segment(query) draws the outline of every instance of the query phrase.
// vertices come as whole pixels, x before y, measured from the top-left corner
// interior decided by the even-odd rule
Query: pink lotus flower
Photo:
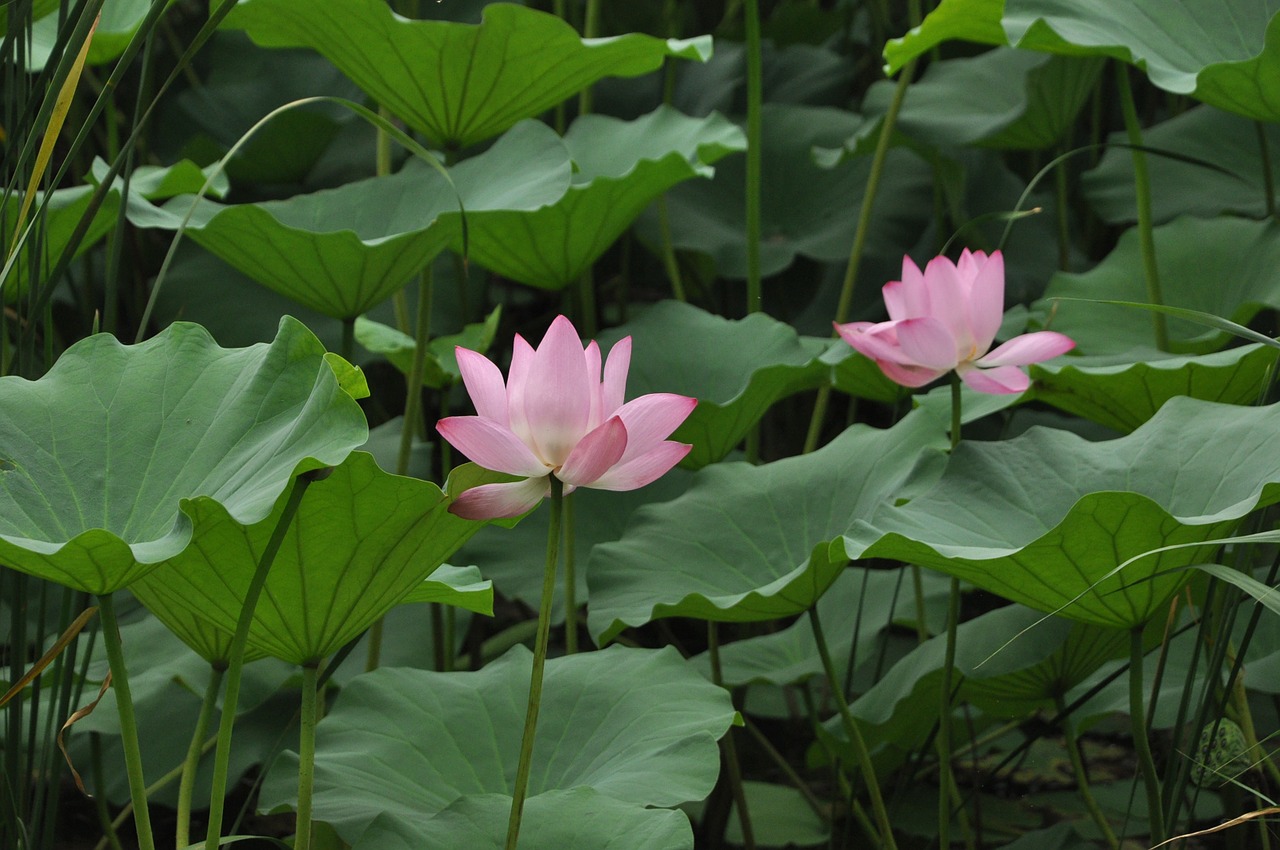
[[[901,281],[889,281],[882,290],[890,321],[878,323],[858,322],[835,326],[841,337],[856,350],[874,360],[888,378],[907,387],[920,387],[953,370],[975,391],[996,394],[1022,393],[1030,386],[1030,379],[1019,367],[1047,360],[1073,349],[1074,342],[1063,334],[1047,331],[1019,335],[988,352],[1002,321],[1004,308],[1004,270],[1002,254],[997,250],[988,257],[983,251],[971,252],[965,249],[957,264],[942,256],[930,260],[923,273],[909,257],[904,257]]]
[[[458,347],[456,353],[462,379],[479,415],[444,418],[437,425],[438,432],[453,446],[486,469],[524,477],[524,481],[482,485],[463,492],[449,510],[469,520],[519,516],[549,494],[552,474],[565,484],[565,494],[580,486],[609,490],[632,490],[648,484],[668,471],[690,451],[691,445],[665,440],[694,410],[696,399],[673,394],[648,394],[624,404],[625,384],[630,362],[631,337],[622,338],[612,349],[603,367],[599,348],[593,340],[584,349],[572,322],[558,315],[536,350],[517,334],[509,376],[505,384],[499,368],[481,354]]]

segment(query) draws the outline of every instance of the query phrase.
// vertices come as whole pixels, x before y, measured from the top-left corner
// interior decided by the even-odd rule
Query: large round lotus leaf
[[[1201,219],[1184,217],[1155,229],[1154,238],[1164,304],[1193,309],[1246,324],[1264,307],[1280,307],[1280,278],[1274,272],[1280,265],[1280,227],[1273,220],[1255,221],[1237,218]],[[1109,299],[1147,303],[1137,230],[1131,229],[1123,233],[1116,247],[1098,266],[1082,274],[1055,275],[1038,307],[1052,329],[1072,337],[1082,355],[1125,355],[1129,362],[1166,357],[1155,349],[1151,314],[1134,309],[1105,304],[1054,299]],[[1168,326],[1172,351],[1184,354],[1202,354],[1220,349],[1233,337],[1221,331],[1170,316]]]
[[[1182,396],[1228,404],[1254,404],[1264,389],[1280,352],[1269,346],[1254,344],[1198,356],[1170,356],[1137,361],[1115,357],[1087,357],[1069,358],[1031,366],[1032,390],[1028,397],[1125,433],[1142,425],[1170,398]],[[1135,310],[1134,320],[1142,320]]]
[[[382,472],[368,453],[354,452],[324,480],[309,485],[272,567],[255,611],[248,644],[253,651],[298,664],[316,663],[351,640],[414,590],[481,525],[449,514],[447,496],[435,484]],[[269,516],[253,524],[239,524],[221,506],[211,502],[194,505],[192,544],[136,584],[135,595],[194,647],[198,643],[178,629],[183,621],[170,623],[166,613],[173,609],[207,622],[226,635],[234,633],[246,592],[267,543],[275,529],[288,497],[282,496]]]
[[[515,128],[484,153],[450,169],[453,187],[436,171],[415,162],[395,174],[359,181],[286,200],[228,206],[205,200],[199,202],[186,231],[198,243],[267,287],[334,318],[352,319],[394,294],[462,232],[463,218],[458,201],[461,196],[468,222],[474,226],[487,211],[534,210],[560,198],[568,186],[571,166],[563,144],[551,129],[532,120]],[[178,229],[191,208],[191,199],[182,196],[163,206],[129,211],[130,219],[136,226]]]
[[[549,791],[528,800],[523,811],[519,841],[520,850],[692,850],[695,844],[688,816],[678,810],[645,808],[609,797],[586,786],[568,790]],[[356,842],[352,850],[416,850],[451,847],[473,850],[501,850],[504,846],[512,798],[504,794],[483,794],[460,797],[434,817],[420,823],[388,814],[378,816]]]
[[[176,324],[144,343],[125,347],[110,335],[95,335],[69,348],[45,376],[34,383],[15,377],[0,377],[0,563],[90,593],[104,595],[127,585],[186,547],[191,537],[190,518],[201,503],[216,502],[239,522],[254,523],[268,514],[280,494],[301,471],[338,464],[367,438],[367,426],[358,405],[340,386],[318,340],[300,323],[285,317],[274,343],[222,350],[199,325]]]
[[[1064,431],[1036,428],[1013,440],[990,443],[961,443],[935,488],[904,505],[886,507],[868,521],[859,521],[846,535],[843,546],[850,558],[888,557],[934,568],[1036,609],[1099,625],[1131,627],[1145,623],[1192,575],[1176,568],[1211,560],[1214,545],[1190,546],[1139,560],[1117,575],[1113,572],[1128,559],[1171,544],[1192,544],[1225,536],[1250,512],[1280,499],[1280,456],[1273,450],[1280,406],[1240,407],[1174,397],[1134,433],[1115,440],[1092,443]]]
[[[436,143],[451,147],[465,147],[497,135],[523,119],[536,116],[598,80],[608,76],[635,77],[658,69],[668,56],[704,60],[711,54],[711,39],[665,40],[639,34],[583,40],[570,25],[554,15],[502,2],[485,7],[480,25],[435,21],[412,21],[398,16],[382,0],[328,0],[322,5],[285,0],[245,0],[226,18],[225,26],[242,28],[259,44],[270,47],[308,47],[320,52],[383,106]]]
[[[633,321],[600,335],[601,344],[609,344],[628,334],[633,336],[633,351],[627,392],[632,397],[655,392],[674,392],[699,399],[698,406],[671,438],[694,446],[680,465],[695,469],[725,458],[772,405],[790,395],[828,383],[830,368],[818,358],[831,342],[803,340],[790,326],[757,312],[740,320],[728,320],[682,302],[666,301],[654,305]]]
[[[765,104],[762,121],[762,239],[760,249],[761,272],[768,277],[787,268],[801,255],[824,262],[845,261],[849,255],[870,169],[870,157],[854,157],[828,170],[814,163],[813,147],[838,147],[867,122],[844,109]],[[745,230],[745,161],[741,156],[721,162],[712,181],[690,181],[674,188],[667,196],[673,246],[709,255],[721,276],[738,279],[747,277]],[[866,246],[873,256],[890,256],[900,263],[901,256],[913,247],[931,220],[934,173],[922,159],[905,150],[890,150]],[[652,245],[661,244],[656,215],[649,212],[639,220],[641,236]]]
[[[628,626],[637,626],[664,617],[682,616],[717,621],[756,621],[776,619],[806,611],[844,570],[847,562],[839,538],[861,518],[869,518],[884,500],[907,494],[916,461],[923,456],[940,461],[936,450],[946,443],[942,432],[930,418],[915,412],[887,431],[856,425],[815,453],[758,466],[741,463],[719,463],[701,470],[690,489],[678,499],[638,510],[620,541],[596,546],[588,566],[590,631],[604,644]]]
[[[1280,119],[1280,100],[1273,96],[1273,82],[1280,69],[1280,26],[1275,19],[1280,3],[1273,0],[1131,0],[1121,3],[1103,0],[945,0],[905,37],[886,44],[887,71],[894,73],[911,58],[925,53],[944,40],[959,39],[1065,54],[1111,56],[1141,67],[1156,86],[1178,94],[1185,94],[1240,115],[1267,121]]]
[[[1099,60],[1054,56],[1004,47],[974,57],[932,62],[919,81],[913,84],[898,116],[897,128],[907,135],[936,146],[975,145],[1004,149],[1039,149],[1053,146],[1072,125],[1094,87],[1103,63]],[[861,109],[868,115],[883,115],[887,110],[897,83],[885,80],[870,87]]]
[[[1259,135],[1260,130],[1268,146],[1265,156],[1272,157],[1280,150],[1280,126],[1255,122],[1203,104],[1143,131],[1143,145],[1198,160],[1196,163],[1160,155],[1147,155],[1153,221],[1163,223],[1185,214],[1208,218],[1226,212],[1259,219],[1266,215],[1267,195],[1276,191],[1274,174],[1270,175]],[[1082,174],[1081,184],[1090,207],[1108,223],[1131,223],[1137,220],[1133,157],[1130,149],[1110,147],[1096,167]],[[1109,142],[1128,143],[1125,133],[1115,133]],[[1267,176],[1273,180],[1272,188],[1267,186]]]
[[[316,818],[332,824],[346,841],[353,842],[378,815],[385,812],[421,829],[459,798],[487,794],[510,795],[517,767],[533,656],[519,646],[478,672],[450,673],[385,668],[353,679],[318,727],[314,804]],[[587,788],[637,807],[668,807],[704,797],[712,789],[720,768],[716,743],[736,716],[726,691],[707,682],[671,648],[655,651],[611,647],[605,650],[548,660],[529,786],[529,804],[546,792]],[[294,805],[297,773],[282,763],[269,777],[261,794],[265,809]]]
[[[578,117],[563,139],[576,168],[571,188],[558,201],[534,212],[495,213],[469,222],[470,256],[477,263],[505,277],[545,289],[560,289],[578,280],[652,201],[679,182],[714,174],[711,164],[731,153],[745,149],[745,138],[737,126],[718,114],[696,120],[666,106],[630,122],[595,114]],[[457,235],[453,248],[461,250],[461,234]]]

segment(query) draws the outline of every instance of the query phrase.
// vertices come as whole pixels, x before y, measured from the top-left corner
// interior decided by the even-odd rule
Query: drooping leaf
[[[1280,115],[1280,104],[1268,94],[1270,82],[1280,68],[1280,28],[1275,17],[1280,5],[1271,0],[1138,0],[1117,4],[1104,0],[946,0],[906,37],[886,44],[887,71],[894,73],[911,58],[918,56],[945,40],[954,38],[1056,53],[1115,57],[1143,69],[1154,85],[1177,94],[1184,94],[1247,117],[1274,122]]]
[[[401,600],[402,604],[415,603],[434,603],[450,605],[488,616],[493,616],[493,593],[492,582],[481,578],[480,570],[476,566],[456,567],[443,563]]]
[[[1113,572],[1130,557],[1173,544],[1210,542],[1230,531],[1247,513],[1280,499],[1280,465],[1268,447],[1280,417],[1280,406],[1250,408],[1173,398],[1139,429],[1119,439],[1092,443],[1062,431],[1035,428],[1012,440],[995,443],[961,443],[934,489],[905,505],[884,508],[868,522],[859,522],[843,541],[849,558],[888,557],[929,566],[1026,605],[1086,623],[1130,627],[1144,624],[1190,577],[1175,568],[1210,560],[1213,544],[1162,552]]]
[[[860,117],[841,109],[766,104],[763,110],[762,236],[761,273],[767,277],[787,268],[801,255],[822,261],[847,260],[852,245],[859,209],[870,170],[870,158],[858,156],[830,170],[814,164],[812,148],[841,146],[865,121]],[[667,196],[673,243],[677,249],[697,251],[710,256],[720,276],[738,279],[746,278],[744,162],[736,157],[720,163],[711,181],[691,181],[675,188]],[[927,211],[932,208],[932,174],[926,163],[905,150],[890,151],[868,239],[868,252],[900,258],[915,242],[930,219]],[[648,214],[641,219],[640,234],[651,244],[661,244],[655,215]]]
[[[521,818],[520,847],[526,850],[691,850],[694,840],[688,818],[678,810],[641,808],[610,797],[587,786],[566,790],[547,791],[527,801]],[[463,847],[476,850],[499,850],[504,847],[511,800],[506,794],[476,794],[459,798],[429,820],[411,819],[385,814],[378,816],[354,844],[353,850],[419,850],[424,847]]]
[[[326,658],[415,591],[421,592],[424,580],[480,526],[449,514],[447,497],[435,484],[382,472],[368,453],[354,452],[324,480],[310,484],[267,577],[249,635],[251,650],[297,664],[315,663]],[[225,660],[246,593],[261,556],[280,519],[287,497],[281,497],[270,515],[252,524],[238,523],[215,502],[192,505],[192,544],[135,584],[134,594],[199,652],[221,651],[209,660]],[[208,633],[188,634],[178,630],[193,617],[221,632],[226,643],[208,648],[202,641]],[[176,621],[168,616],[175,608],[187,616]]]
[[[1147,154],[1153,221],[1163,223],[1185,214],[1208,218],[1227,212],[1260,219],[1266,212],[1266,192],[1276,192],[1276,186],[1267,187],[1263,141],[1268,145],[1268,157],[1280,150],[1280,129],[1273,124],[1260,124],[1204,104],[1143,130],[1143,146],[1211,164],[1221,171],[1196,162],[1152,154]],[[1081,184],[1091,208],[1111,224],[1137,221],[1132,151],[1115,146],[1106,151],[1098,165],[1081,176]],[[1111,142],[1128,142],[1124,134],[1113,134]]]
[[[508,133],[485,153],[451,168],[452,187],[435,171],[413,163],[396,174],[349,183],[340,187],[278,201],[227,206],[201,200],[186,232],[198,243],[264,285],[328,316],[351,320],[395,293],[447,246],[462,227],[459,195],[471,226],[487,212],[536,209],[561,197],[568,185],[571,167],[562,143],[546,125],[530,121]],[[191,199],[183,197],[144,211],[131,211],[130,219],[136,226],[178,229],[191,208]]]
[[[308,47],[320,52],[383,106],[437,144],[463,148],[501,133],[523,119],[535,116],[605,76],[635,77],[657,69],[668,56],[704,61],[711,53],[709,36],[685,41],[659,39],[639,34],[584,40],[570,26],[554,15],[506,3],[487,5],[480,25],[435,21],[413,21],[400,17],[379,0],[332,0],[320,8],[285,0],[245,0],[226,18],[225,26],[242,28],[259,44],[270,47]]]
[[[424,362],[423,385],[434,389],[450,386],[461,379],[455,353],[456,346],[483,353],[492,345],[501,316],[500,304],[486,318],[484,322],[467,324],[460,333],[430,338],[428,345],[428,353]],[[355,322],[355,338],[366,349],[386,357],[399,371],[407,376],[411,371],[416,342],[413,337],[396,329],[361,316]]]
[[[383,812],[414,828],[431,830],[431,820],[460,799],[493,794],[509,798],[516,772],[532,656],[519,647],[477,672],[445,674],[406,669],[382,669],[352,680],[317,729],[315,817],[333,825],[344,839],[352,841]],[[701,798],[712,790],[719,768],[716,740],[726,732],[735,715],[727,694],[691,670],[674,650],[651,651],[612,647],[605,650],[548,660],[529,788],[529,805],[545,793],[587,788],[635,808],[666,807]],[[292,805],[296,779],[284,764],[273,771],[262,791],[264,808]],[[457,828],[465,829],[472,816],[464,816]]]
[[[273,344],[221,350],[199,326],[177,323],[145,343],[126,347],[105,333],[73,345],[39,382],[0,377],[0,558],[8,566],[90,593],[105,594],[126,586],[186,547],[191,537],[190,517],[207,502],[215,502],[240,522],[253,523],[266,515],[297,473],[339,463],[367,437],[367,427],[357,403],[339,386],[318,340],[296,321],[285,318]]]
[[[1048,55],[1000,47],[975,57],[932,62],[903,103],[897,122],[899,131],[935,146],[977,145],[1002,149],[1040,149],[1054,145],[1073,122],[1093,89],[1102,65],[1100,60]],[[862,107],[867,115],[882,115],[887,109],[897,83],[885,80],[870,87]]]
[[[718,621],[759,621],[794,615],[810,607],[842,572],[847,562],[839,536],[872,515],[882,501],[905,495],[917,459],[939,460],[936,450],[943,444],[942,432],[926,417],[914,413],[886,432],[856,425],[813,454],[758,466],[725,462],[702,469],[688,492],[673,501],[637,510],[621,540],[595,548],[587,570],[591,596],[589,627],[599,643],[607,642],[628,626],[637,626],[664,617],[681,616]]]
[[[1246,324],[1263,308],[1280,306],[1280,282],[1272,272],[1280,263],[1280,227],[1270,221],[1257,222],[1238,218],[1199,219],[1184,217],[1155,229],[1156,259],[1160,274],[1163,303],[1173,307],[1190,308]],[[1073,337],[1080,353],[1088,355],[1123,355],[1131,362],[1165,357],[1155,349],[1151,318],[1128,308],[1055,298],[1124,300],[1147,303],[1137,231],[1132,229],[1123,233],[1116,247],[1098,266],[1082,274],[1059,274],[1051,282],[1038,306],[1053,329]],[[1221,348],[1231,337],[1224,332],[1171,316],[1168,321],[1171,350],[1180,354],[1204,354]]]
[[[745,149],[745,138],[737,126],[717,114],[696,120],[666,106],[630,122],[594,114],[578,117],[563,138],[576,167],[571,188],[558,201],[532,213],[493,214],[476,220],[469,230],[472,258],[479,264],[507,278],[542,288],[559,289],[575,282],[653,200],[679,182],[713,175],[711,164],[731,153]],[[453,248],[461,249],[459,234]]]
[[[814,388],[829,380],[829,367],[818,359],[828,342],[802,340],[790,326],[759,313],[737,321],[727,320],[682,302],[664,301],[652,306],[634,320],[599,336],[603,345],[630,333],[634,339],[628,391],[632,397],[651,392],[674,392],[699,399],[699,405],[671,438],[694,446],[681,465],[696,469],[726,457],[741,441],[753,424],[775,403],[802,390]]]

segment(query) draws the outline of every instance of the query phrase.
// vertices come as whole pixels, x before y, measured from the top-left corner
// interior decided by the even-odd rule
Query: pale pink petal
[[[959,370],[962,379],[967,386],[976,391],[991,394],[1019,394],[1024,392],[1030,387],[1030,378],[1015,366],[1000,366],[992,369],[966,368]]]
[[[942,323],[949,331],[957,352],[968,352],[973,351],[974,335],[968,317],[968,285],[962,280],[958,270],[949,258],[940,255],[929,262],[924,270],[924,281],[928,292],[929,310],[927,314]]]
[[[621,491],[636,489],[652,482],[667,472],[688,454],[692,446],[672,441],[667,441],[632,459],[616,465],[588,486],[594,489]]]
[[[896,321],[930,315],[929,293],[925,285],[924,275],[916,264],[908,257],[904,255],[901,280],[888,283],[882,291],[890,319]]]
[[[910,361],[902,365],[922,366],[929,369],[938,369],[949,370],[958,365],[957,342],[946,324],[935,317],[924,317],[899,322],[895,330],[901,350]]]
[[[533,445],[525,408],[526,389],[528,376],[535,354],[534,349],[517,333],[514,338],[512,359],[507,381],[508,412],[510,428],[526,444]]]
[[[598,345],[593,339],[585,348],[590,402],[590,410],[588,418],[587,430],[589,431],[599,426],[605,417],[605,413],[602,409],[601,357]]]
[[[1050,331],[1041,331],[1018,336],[1004,343],[976,362],[981,367],[1010,365],[1017,366],[1042,362],[1065,353],[1074,347],[1074,341],[1062,334]]]
[[[550,470],[510,429],[489,419],[477,416],[457,416],[443,419],[437,423],[437,430],[451,445],[481,467],[514,475],[529,476],[543,476]]]
[[[624,463],[654,448],[672,434],[694,410],[698,403],[697,399],[669,393],[655,393],[642,396],[623,405],[617,413],[625,425],[627,433],[627,449],[622,459]]]
[[[970,262],[970,297],[968,312],[973,334],[974,354],[981,355],[990,348],[1003,319],[1005,283],[1003,256],[997,249],[989,258],[983,258],[982,252],[976,252]]]
[[[913,364],[910,358],[902,351],[896,335],[896,328],[900,323],[895,321],[881,323],[857,322],[834,326],[843,340],[859,352],[877,361],[888,361],[906,364]]]
[[[980,250],[971,252],[968,248],[964,248],[956,264],[957,270],[961,278],[966,284],[966,286],[970,285],[977,273],[987,260],[989,255]],[[973,294],[970,289],[968,294]]]
[[[479,415],[504,425],[508,423],[506,388],[500,369],[483,355],[461,347],[456,347],[455,352],[458,365],[465,387]]]
[[[556,475],[562,482],[582,486],[589,486],[622,458],[628,446],[628,430],[619,416],[613,416],[580,440]]]
[[[511,483],[501,483],[481,485],[465,491],[449,505],[449,512],[466,519],[481,520],[516,517],[535,507],[549,492],[549,481],[547,475]]]
[[[588,368],[584,348],[571,322],[563,316],[558,316],[552,323],[535,353],[524,388],[524,408],[533,442],[537,446],[540,455],[552,468],[562,465],[575,445],[586,434],[589,417],[591,388],[588,383]]]
[[[602,398],[602,415],[607,416],[617,411],[624,403],[626,382],[628,375],[632,351],[632,338],[628,336],[615,343],[608,355],[604,368],[604,382]]]
[[[950,369],[930,369],[914,366],[907,366],[883,360],[877,360],[876,363],[885,375],[889,379],[902,386],[913,388],[923,386],[930,383],[950,371]]]

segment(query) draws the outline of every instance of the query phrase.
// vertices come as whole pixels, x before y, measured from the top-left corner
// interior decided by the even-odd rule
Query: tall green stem
[[[959,580],[953,577],[950,581],[944,660],[939,691],[939,729],[936,743],[939,759],[938,841],[940,850],[950,847],[950,832],[953,792],[956,787],[951,767],[952,755],[951,723],[952,715],[952,684],[954,672],[960,597]],[[961,439],[962,415],[962,381],[954,371],[950,375],[951,389],[951,446],[953,454]]]
[[[222,713],[220,721],[211,792],[208,827],[205,844],[208,848],[216,848],[220,841],[230,757],[230,749],[246,648],[255,610],[269,571],[309,485],[313,482],[327,476],[331,470],[326,468],[302,474],[296,480],[272,535],[262,553],[256,570],[247,589],[230,649]]]
[[[880,183],[884,171],[891,140],[901,107],[915,71],[916,60],[912,59],[901,70],[889,108],[883,119],[876,147],[871,162],[867,183],[864,191],[853,243],[843,280],[834,320],[838,325],[846,322],[850,311]],[[831,388],[829,384],[819,387],[803,450],[806,455],[816,449],[830,400]]]
[[[572,497],[565,497],[563,507],[564,556],[565,566],[564,589],[565,611],[565,650],[567,656],[578,652],[576,584],[576,563],[574,541],[574,503]]]
[[[134,807],[136,828],[140,850],[154,850],[155,846],[147,803],[147,794],[138,739],[136,719],[131,696],[119,627],[111,593],[98,596],[103,638],[107,652],[113,687],[115,691],[131,801]]]
[[[739,824],[742,831],[743,843],[746,850],[755,850],[754,831],[742,779],[742,772],[731,728],[720,741],[725,764],[730,791],[738,813]],[[713,683],[724,688],[722,668],[719,648],[718,625],[715,621],[708,621],[708,654],[710,662]]]
[[[562,484],[553,474],[550,478],[551,492],[551,513],[548,533],[547,550],[526,717],[504,850],[516,850],[524,803],[527,793],[549,638],[552,603],[554,598],[564,497]]]
[[[215,664],[211,669],[211,673],[195,728],[183,764],[178,796],[175,833],[175,847],[184,848],[190,844],[190,817],[196,774],[201,756],[204,750],[204,743],[226,669]]]
[[[1092,793],[1088,777],[1068,709],[1061,695],[1056,693],[1055,698],[1057,714],[1060,718],[1064,741],[1076,780],[1079,794],[1091,816],[1101,832],[1110,850],[1120,850],[1120,843],[1106,816],[1102,811]]]
[[[1276,215],[1276,200],[1272,162],[1266,124],[1260,121],[1254,122],[1259,144],[1260,161],[1264,186],[1264,199],[1266,214],[1273,219]]]
[[[1129,70],[1126,64],[1117,61],[1116,66],[1118,87],[1123,115],[1134,167],[1138,229],[1148,301],[1154,305],[1164,305],[1158,272],[1154,241],[1151,201],[1151,189],[1145,153],[1142,149],[1143,141],[1142,132],[1129,79]],[[1169,343],[1166,317],[1163,313],[1152,312],[1156,347],[1162,351],[1169,351]]]
[[[880,835],[881,845],[886,850],[896,850],[896,842],[894,838],[892,827],[868,748],[849,707],[842,683],[838,677],[833,664],[816,605],[808,608],[808,616],[821,662],[846,733],[852,746],[871,799],[872,809]]]
[[[760,261],[761,222],[762,122],[763,82],[759,5],[757,0],[745,0],[743,5],[746,42],[747,92],[746,212],[747,272],[747,313],[762,311],[762,291]]]
[[[1129,695],[1131,724],[1135,750],[1146,791],[1148,803],[1148,818],[1150,825],[1150,844],[1163,843],[1166,837],[1165,824],[1159,778],[1156,769],[1148,735],[1143,695],[1144,689],[1143,662],[1144,654],[1142,626],[1131,629],[1131,647],[1129,673]]]
[[[302,687],[300,709],[300,733],[298,799],[294,850],[310,850],[312,839],[312,803],[314,780],[315,744],[317,717],[318,673],[316,664],[307,664],[302,667]]]

